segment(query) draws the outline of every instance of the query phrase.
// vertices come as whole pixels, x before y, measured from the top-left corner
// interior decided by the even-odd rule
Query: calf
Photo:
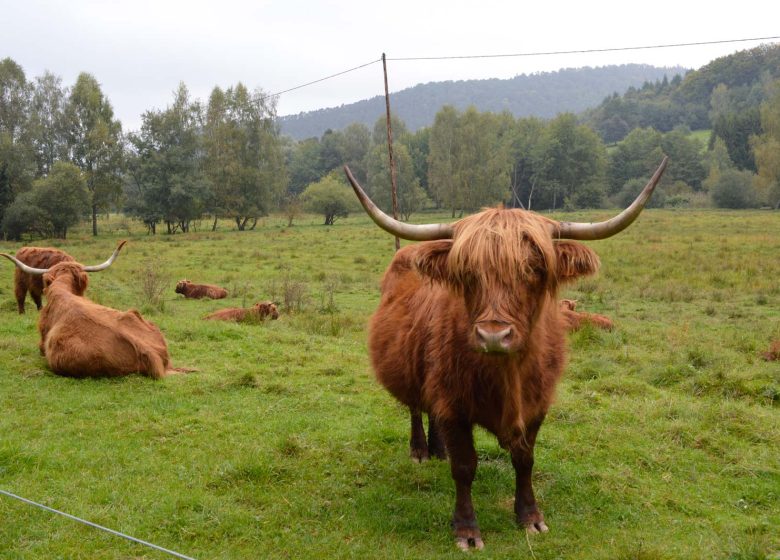
[[[257,320],[263,320],[269,316],[274,320],[278,319],[279,315],[277,307],[274,303],[269,301],[257,303],[249,308],[228,308],[216,311],[206,316],[204,320],[215,320],[239,322]]]
[[[190,281],[185,279],[178,282],[175,288],[175,292],[183,295],[188,299],[199,299],[203,298],[220,299],[227,297],[227,290],[218,286],[206,284],[195,284]]]
[[[614,325],[611,319],[603,315],[583,312],[579,312],[575,310],[577,301],[569,299],[563,299],[559,301],[562,319],[568,331],[575,331],[580,329],[585,324],[590,324],[598,328],[606,330],[612,330]]]

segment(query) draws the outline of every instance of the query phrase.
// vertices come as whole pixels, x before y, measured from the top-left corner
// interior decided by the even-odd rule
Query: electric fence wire
[[[146,546],[184,560],[196,560],[193,558],[185,555],[154,544],[125,534],[120,532],[77,517],[73,515],[66,513],[0,489],[0,494],[2,494],[28,504],[65,517],[89,526]]]
[[[547,56],[612,52],[659,49],[723,44],[758,41],[772,41],[780,39],[780,36],[761,37],[705,41],[682,43],[674,43],[639,46],[601,48],[552,51],[542,51],[519,53],[468,55],[435,56],[421,57],[387,57],[386,60],[402,62],[411,61],[428,61],[497,58]],[[381,62],[381,58],[358,66],[271,94],[264,96],[263,100],[271,98],[343,75],[363,68]]]

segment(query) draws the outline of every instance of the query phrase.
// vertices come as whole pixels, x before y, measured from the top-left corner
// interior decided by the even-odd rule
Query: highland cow
[[[203,298],[218,299],[222,299],[227,297],[228,293],[226,289],[214,285],[204,284],[195,284],[190,281],[185,279],[178,282],[175,288],[175,292],[183,295],[188,299],[199,299]]]
[[[261,321],[269,317],[274,320],[278,319],[279,315],[277,307],[274,303],[269,301],[257,303],[249,308],[227,308],[216,311],[203,318],[206,320],[214,320],[240,322],[251,321]]]
[[[42,309],[43,280],[41,275],[28,274],[17,267],[14,272],[14,290],[19,314],[25,314],[25,299],[28,291],[38,310]],[[55,248],[47,247],[21,247],[15,255],[18,260],[31,267],[43,269],[53,267],[56,263],[74,261],[74,258],[65,252]]]
[[[381,301],[369,324],[369,353],[377,378],[394,397],[409,408],[411,419],[411,456],[416,460],[449,455],[456,496],[452,523],[458,548],[484,547],[470,494],[478,462],[472,433],[475,423],[495,434],[501,446],[509,450],[516,477],[514,511],[518,522],[532,534],[549,530],[536,501],[532,486],[533,450],[538,431],[547,412],[566,361],[566,331],[558,302],[559,285],[596,272],[601,261],[589,247],[571,240],[599,240],[618,234],[635,220],[650,197],[668,162],[666,157],[647,185],[630,207],[606,222],[590,223],[559,222],[529,211],[499,208],[488,209],[452,224],[411,225],[392,219],[375,206],[345,166],[346,175],[365,210],[378,226],[399,237],[424,243],[406,246],[396,253],[381,282]],[[429,414],[428,441],[422,423],[422,412]]]
[[[611,319],[603,315],[576,311],[576,301],[569,299],[563,299],[559,301],[561,314],[567,330],[571,332],[578,330],[586,324],[592,325],[595,327],[606,330],[612,330],[614,325]]]
[[[121,376],[136,372],[158,379],[169,373],[181,371],[171,368],[167,344],[160,330],[153,324],[147,321],[134,309],[124,312],[96,304],[83,296],[88,284],[88,271],[101,270],[111,265],[125,242],[122,241],[107,262],[95,267],[86,267],[74,261],[65,261],[45,269],[34,268],[7,254],[0,254],[12,261],[27,274],[42,276],[47,305],[42,308],[38,323],[40,338],[39,348],[54,373],[65,376],[79,377]]]

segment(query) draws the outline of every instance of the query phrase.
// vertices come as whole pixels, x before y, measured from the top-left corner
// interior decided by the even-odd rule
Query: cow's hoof
[[[525,526],[527,533],[532,534],[544,533],[549,531],[548,527],[543,520],[539,522],[526,524]]]
[[[482,550],[484,547],[484,543],[480,537],[473,538],[457,537],[456,540],[456,545],[459,549],[463,551],[467,551],[473,548],[477,550]]]
[[[518,522],[524,526],[529,534],[544,533],[550,531],[544,520],[544,516],[535,505],[523,509],[525,511],[518,512],[517,515]]]
[[[427,449],[416,449],[412,448],[410,452],[410,456],[413,461],[417,463],[422,463],[430,459],[430,455]]]

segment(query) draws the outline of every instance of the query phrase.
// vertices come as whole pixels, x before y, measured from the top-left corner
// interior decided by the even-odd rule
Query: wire
[[[45,510],[54,513],[58,514],[81,523],[129,540],[158,550],[184,560],[196,560],[192,558],[179,553],[142,540],[102,526],[82,519],[64,512],[54,509],[0,489],[0,493],[23,502]]]
[[[585,49],[562,51],[545,51],[521,53],[476,55],[446,56],[418,57],[405,57],[387,58],[387,60],[394,61],[446,60],[449,59],[465,59],[490,58],[544,56],[606,52],[625,51],[651,49],[708,45],[755,41],[780,40],[780,36],[773,37],[767,37],[736,39],[683,43],[677,43],[653,45],[594,49]]]
[[[262,97],[266,99],[277,96],[321,82],[368,66],[380,62],[381,58],[343,71],[318,79],[272,94]]]

